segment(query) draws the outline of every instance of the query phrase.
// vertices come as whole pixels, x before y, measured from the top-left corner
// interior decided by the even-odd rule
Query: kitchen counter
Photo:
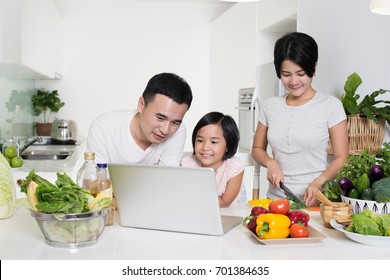
[[[310,225],[328,237],[318,243],[304,244],[274,245],[264,245],[260,243],[244,228],[240,225],[230,231],[221,237],[140,229],[122,227],[117,224],[107,226],[96,244],[89,247],[74,249],[66,249],[53,247],[46,244],[43,236],[34,218],[25,209],[17,208],[11,218],[0,220],[0,259],[5,260],[36,259],[52,260],[81,259],[89,260],[98,259],[129,260],[129,259],[146,260],[158,259],[203,260],[235,259],[240,260],[249,259],[278,260],[303,260],[310,259],[321,260],[390,259],[390,248],[370,246],[354,242],[338,231],[323,227],[319,212],[308,212],[311,216]],[[220,210],[224,214],[235,215],[245,217],[251,209],[245,205],[238,207],[232,207]]]

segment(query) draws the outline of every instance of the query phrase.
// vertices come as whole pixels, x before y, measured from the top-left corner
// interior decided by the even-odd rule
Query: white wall
[[[318,90],[339,96],[343,93],[343,87],[348,75],[356,71],[364,81],[357,91],[362,97],[380,88],[390,89],[390,16],[377,15],[370,12],[369,7],[369,0],[330,0],[326,1],[320,0],[298,0],[298,31],[306,32],[315,38],[319,46],[319,61],[316,75],[313,83]],[[390,93],[380,97],[390,101]],[[389,141],[388,130],[388,126],[385,141]]]
[[[186,3],[162,4],[138,1],[132,2],[115,1],[110,3],[106,1],[95,2],[93,6],[70,0],[72,4],[67,6],[66,0],[61,2],[64,21],[64,64],[63,79],[59,81],[37,81],[37,87],[58,89],[61,97],[66,104],[59,113],[58,117],[77,121],[80,139],[86,139],[90,122],[97,116],[107,111],[119,109],[136,109],[137,100],[142,93],[149,79],[154,75],[161,72],[174,72],[186,79],[192,88],[194,98],[193,103],[184,120],[188,130],[186,150],[191,150],[190,137],[193,128],[200,117],[210,110],[209,105],[209,25],[216,13],[205,5]]]

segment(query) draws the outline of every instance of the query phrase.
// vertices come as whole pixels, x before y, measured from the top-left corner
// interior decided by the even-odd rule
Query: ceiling
[[[193,10],[205,10],[213,14],[213,18],[214,18],[226,11],[236,3],[234,2],[228,2],[217,0],[54,0],[63,17],[66,17],[74,13],[87,11],[90,12],[98,7],[109,10],[116,7],[129,7],[133,6],[138,7],[152,7],[156,8],[175,7],[184,7]]]

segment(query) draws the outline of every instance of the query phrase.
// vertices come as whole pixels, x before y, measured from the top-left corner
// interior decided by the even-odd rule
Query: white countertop
[[[257,241],[243,226],[239,225],[221,237],[130,228],[123,227],[117,224],[107,226],[96,244],[85,248],[71,249],[58,248],[47,245],[41,232],[33,217],[24,209],[17,208],[11,218],[0,220],[0,259],[7,260],[36,259],[51,260],[84,259],[88,260],[97,259],[128,260],[128,259],[143,260],[163,259],[168,260],[178,259],[183,260],[217,260],[221,259],[242,260],[260,259],[267,260],[303,260],[310,259],[321,260],[390,259],[389,247],[378,247],[365,245],[352,241],[338,231],[324,227],[318,212],[308,212],[311,216],[310,225],[328,237],[318,243],[306,244],[272,245],[264,245]],[[222,214],[227,214],[241,216],[246,216],[251,209],[247,206],[241,206],[221,210]]]
[[[17,207],[12,217],[0,221],[0,260],[12,260],[31,259],[38,260],[55,259],[59,260],[76,259],[83,259],[87,260],[98,259],[127,260],[127,259],[144,260],[164,259],[169,260],[217,260],[221,259],[242,260],[254,260],[258,259],[269,260],[304,260],[308,259],[323,260],[336,260],[340,259],[353,260],[375,259],[377,260],[390,259],[390,252],[389,247],[385,248],[365,245],[350,240],[341,232],[323,226],[319,212],[308,212],[311,217],[310,225],[328,237],[317,243],[277,245],[263,245],[250,234],[243,226],[239,225],[221,237],[130,228],[119,226],[117,217],[114,226],[107,226],[96,244],[85,248],[71,249],[58,248],[47,245],[41,232],[35,220],[27,210]],[[25,178],[33,167],[39,175],[53,182],[56,178],[55,171],[66,172],[74,179],[83,161],[83,154],[85,147],[85,141],[81,145],[73,146],[62,146],[61,150],[74,152],[72,157],[66,161],[30,161],[26,160],[22,168],[13,170],[14,179]],[[221,214],[234,215],[244,217],[250,213],[250,206],[243,205],[239,207],[231,207],[221,210]],[[51,149],[50,146],[32,146],[28,149]],[[17,197],[24,197],[24,194],[19,192],[19,187],[15,185]],[[58,149],[59,145],[52,148]]]

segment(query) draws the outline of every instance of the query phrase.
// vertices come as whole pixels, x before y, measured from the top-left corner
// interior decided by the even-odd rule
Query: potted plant
[[[357,88],[362,84],[362,80],[358,74],[355,72],[348,77],[344,87],[345,93],[341,96],[341,100],[348,119],[348,132],[350,148],[350,153],[359,153],[366,149],[370,150],[371,152],[375,153],[382,144],[384,139],[385,123],[390,124],[390,101],[380,100],[375,99],[379,96],[388,92],[390,90],[380,89],[366,95],[359,103],[360,95],[356,93]]]
[[[42,90],[38,89],[36,93],[31,97],[33,108],[33,115],[37,117],[36,128],[37,135],[42,136],[51,136],[51,130],[52,122],[54,118],[56,113],[66,104],[60,100],[57,90],[50,91]]]

